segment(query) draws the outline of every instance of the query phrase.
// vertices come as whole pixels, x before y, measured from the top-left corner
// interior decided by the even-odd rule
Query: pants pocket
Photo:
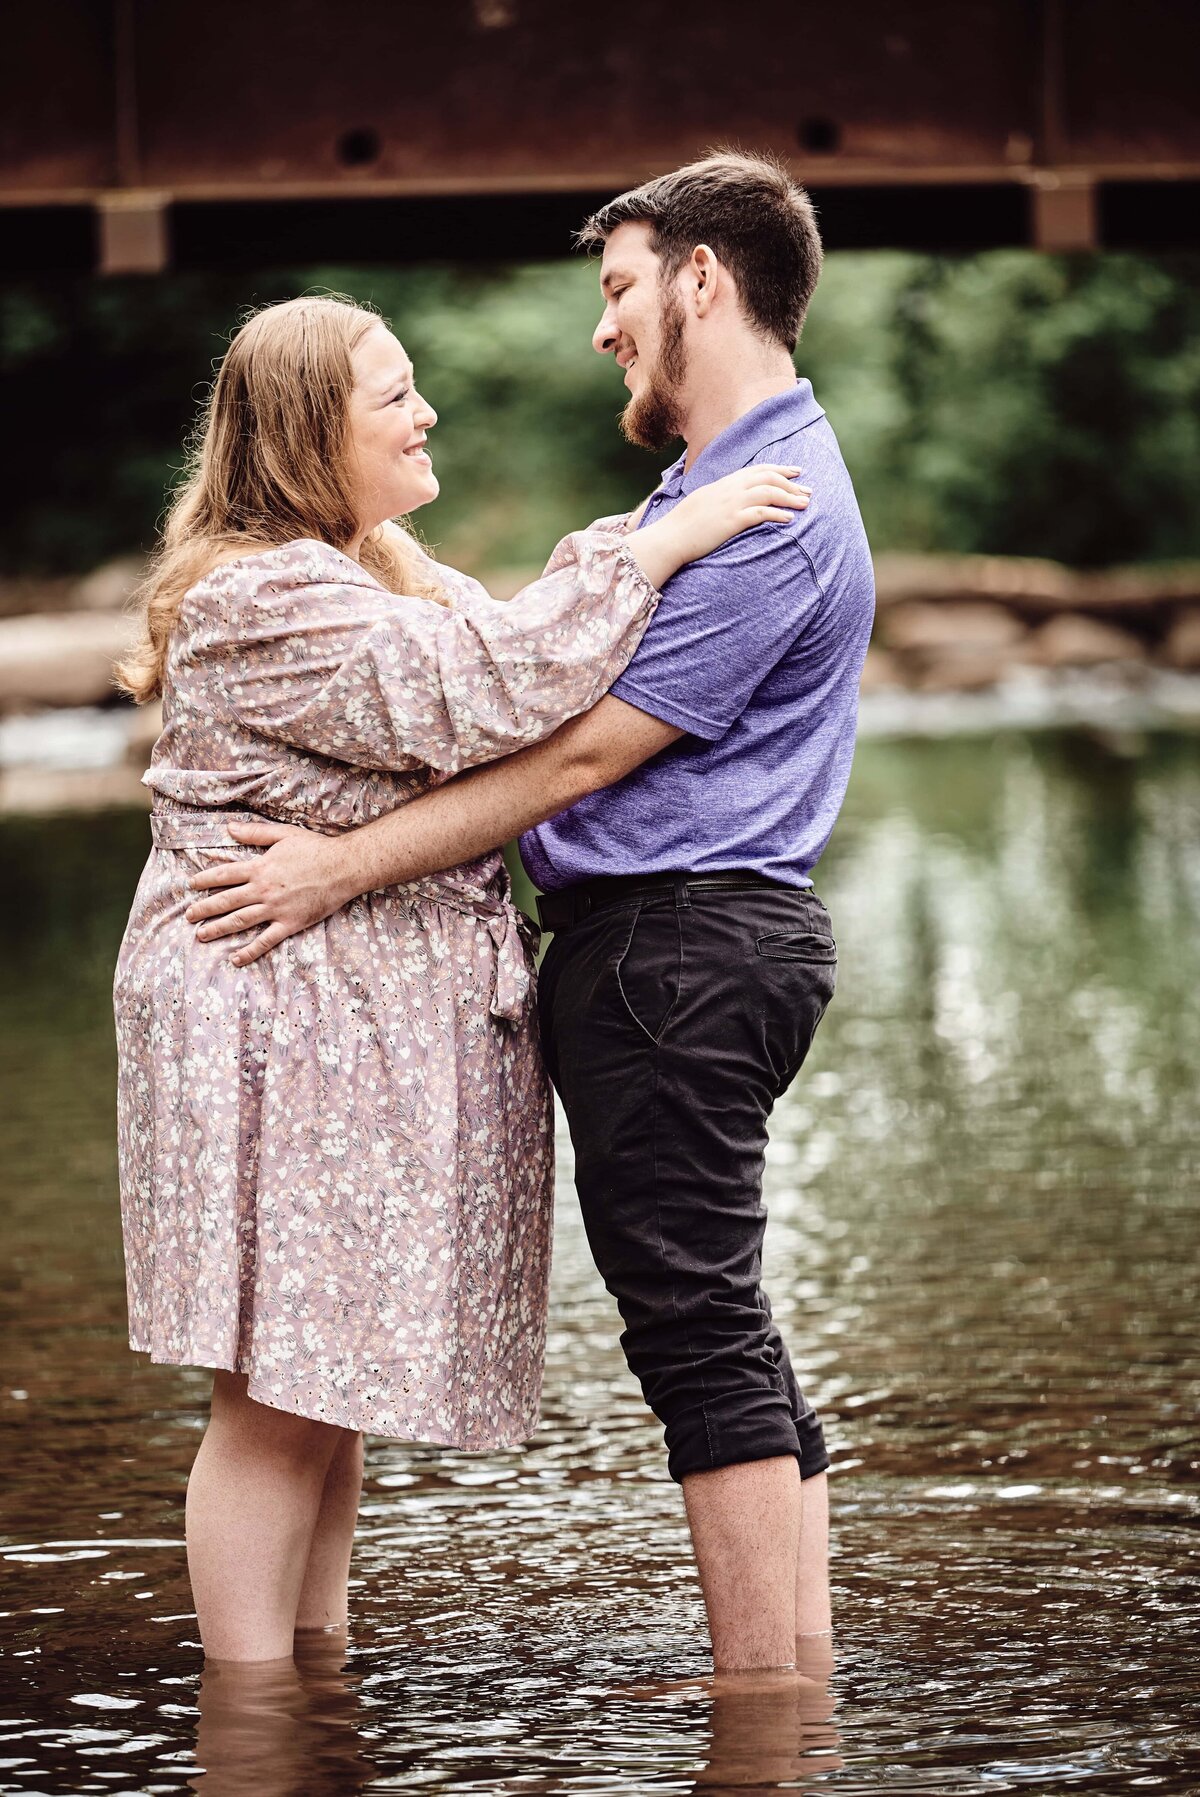
[[[618,986],[625,1009],[636,1026],[655,1046],[661,1041],[678,1001],[681,982],[682,943],[678,909],[673,903],[638,905],[616,968]]]
[[[836,964],[837,952],[835,943],[831,935],[813,931],[796,929],[775,932],[759,937],[756,942],[756,952],[766,959]]]

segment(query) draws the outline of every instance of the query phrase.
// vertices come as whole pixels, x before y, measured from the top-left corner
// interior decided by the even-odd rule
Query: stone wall
[[[1156,667],[1200,673],[1200,563],[1085,573],[1037,559],[884,554],[877,558],[877,622],[864,679],[864,690],[898,687],[928,691],[968,691],[988,689],[1024,667],[1052,670],[1118,666],[1136,675]]]
[[[1082,573],[1034,559],[883,554],[877,558],[878,618],[864,680],[864,690],[898,687],[919,691],[977,691],[994,686],[1019,669],[1125,668],[1132,678],[1156,668],[1200,673],[1200,564]],[[48,708],[123,704],[112,683],[112,665],[130,643],[134,627],[124,608],[140,573],[140,563],[122,559],[79,581],[0,581],[0,717]],[[522,584],[521,576],[508,570],[488,583],[496,593],[507,597]]]

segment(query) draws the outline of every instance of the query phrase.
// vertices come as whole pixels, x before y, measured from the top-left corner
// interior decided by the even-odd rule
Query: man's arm
[[[359,894],[410,881],[474,859],[618,780],[685,733],[610,694],[542,742],[470,772],[357,830],[333,838],[282,824],[232,824],[231,833],[241,844],[268,845],[267,853],[246,861],[223,864],[191,880],[192,887],[207,894],[188,909],[189,922],[204,922],[197,935],[205,941],[259,927],[259,934],[237,948],[231,959],[240,966],[251,963],[291,934],[330,915]]]

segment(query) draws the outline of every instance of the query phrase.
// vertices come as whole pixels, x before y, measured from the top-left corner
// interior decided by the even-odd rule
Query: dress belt
[[[490,1015],[506,1021],[519,1023],[525,1012],[531,984],[528,954],[536,952],[539,932],[533,922],[512,903],[511,898],[481,891],[474,893],[432,877],[388,889],[405,898],[424,900],[478,920],[487,930],[497,953]],[[153,812],[150,821],[154,847],[164,849],[224,847],[252,856],[260,851],[251,846],[237,843],[227,830],[230,822],[279,822],[245,810],[202,813]]]
[[[252,854],[258,852],[250,845],[238,844],[230,834],[228,826],[232,823],[272,823],[282,821],[244,810],[203,811],[198,808],[194,811],[152,811],[150,819],[152,839],[155,847],[165,849],[184,849],[194,847],[226,847]]]

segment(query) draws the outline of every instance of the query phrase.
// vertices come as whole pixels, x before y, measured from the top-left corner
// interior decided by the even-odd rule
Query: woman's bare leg
[[[327,1470],[299,1599],[296,1620],[297,1629],[326,1629],[348,1623],[348,1577],[363,1476],[363,1437],[360,1433],[343,1430]]]
[[[290,1656],[299,1600],[329,1464],[345,1431],[257,1403],[246,1395],[247,1376],[218,1371],[214,1376],[211,1417],[189,1479],[186,1504],[188,1564],[202,1641],[209,1659],[260,1661]]]

